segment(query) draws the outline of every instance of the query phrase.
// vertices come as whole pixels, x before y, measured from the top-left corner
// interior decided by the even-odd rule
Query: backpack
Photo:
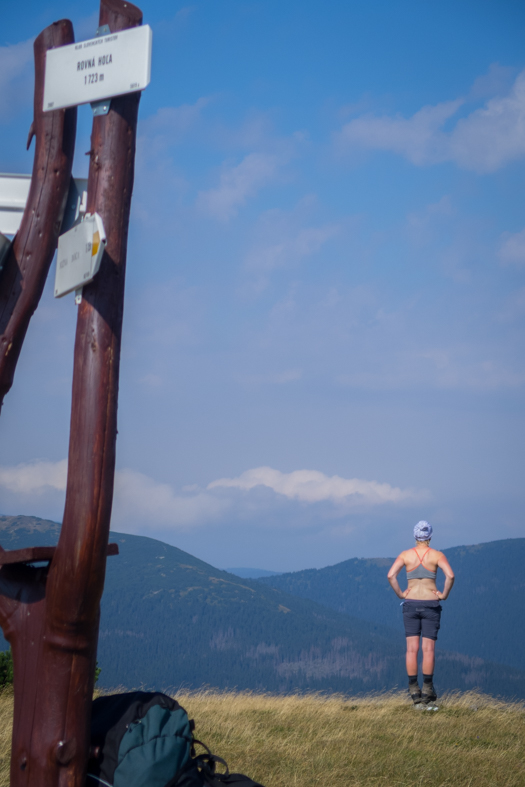
[[[92,703],[91,740],[91,750],[93,754],[88,764],[88,777],[86,787],[101,785],[108,787],[228,787],[263,787],[242,774],[230,774],[226,763],[223,759],[212,754],[208,748],[193,737],[194,723],[176,700],[162,693],[138,691],[99,697]],[[205,748],[205,753],[196,755],[195,750],[196,743]],[[224,767],[224,772],[216,773],[217,763]]]

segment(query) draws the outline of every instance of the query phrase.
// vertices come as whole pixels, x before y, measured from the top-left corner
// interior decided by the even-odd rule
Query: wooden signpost
[[[0,549],[0,623],[13,651],[15,702],[10,787],[84,787],[89,751],[89,728],[101,599],[107,554],[116,554],[115,545],[108,545],[115,465],[118,384],[128,226],[133,185],[136,130],[140,92],[135,88],[124,95],[112,96],[108,113],[94,116],[89,167],[87,214],[100,215],[107,238],[98,273],[83,289],[78,315],[75,345],[71,421],[65,510],[58,547],[8,552]],[[23,220],[0,275],[0,399],[9,390],[30,317],[38,304],[56,245],[71,174],[77,109],[43,108],[50,86],[43,80],[45,55],[59,57],[60,48],[74,48],[72,25],[64,20],[46,29],[35,41],[35,116],[36,154],[30,193]],[[111,36],[125,37],[121,31],[142,25],[142,11],[124,0],[100,0],[100,26],[108,26]],[[47,561],[45,568],[30,565],[37,561]],[[77,103],[85,102],[83,93]]]
[[[55,251],[70,181],[75,141],[77,112],[76,107],[45,114],[42,109],[46,52],[50,49],[71,43],[73,39],[73,29],[69,20],[63,20],[47,27],[36,39],[34,44],[35,72],[34,119],[29,133],[28,144],[35,136],[35,155],[30,188],[21,225],[5,258],[0,276],[0,409],[5,395],[11,388],[18,359],[31,317],[38,305]]]

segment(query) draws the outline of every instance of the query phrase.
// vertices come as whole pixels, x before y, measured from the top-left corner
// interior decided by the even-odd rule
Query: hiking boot
[[[426,705],[435,703],[437,696],[435,689],[432,683],[428,683],[424,682],[420,702]]]
[[[417,684],[413,686],[409,686],[408,690],[411,698],[415,706],[420,704],[422,695],[419,687]]]

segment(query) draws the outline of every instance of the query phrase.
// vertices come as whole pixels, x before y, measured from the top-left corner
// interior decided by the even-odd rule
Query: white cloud
[[[253,231],[254,238],[244,258],[243,271],[248,278],[240,288],[240,292],[247,295],[258,294],[267,287],[271,273],[275,270],[297,265],[305,259],[318,253],[328,241],[341,234],[343,228],[341,224],[335,223],[318,224],[313,226],[312,215],[318,207],[316,195],[309,194],[304,197],[289,211],[274,208],[263,212],[259,217]]]
[[[185,23],[188,19],[196,10],[196,6],[192,5],[181,7],[176,13],[172,20],[168,24],[177,27]]]
[[[144,153],[151,154],[153,152],[158,153],[180,142],[183,136],[192,129],[201,117],[202,111],[209,103],[211,99],[207,97],[201,97],[193,104],[186,104],[178,106],[160,107],[155,114],[141,121],[140,127],[139,148],[144,147]]]
[[[245,367],[253,374],[271,373],[278,369],[301,368],[309,386],[337,384],[363,391],[416,390],[485,391],[512,390],[524,385],[525,377],[520,334],[508,329],[510,313],[503,320],[500,313],[504,303],[497,297],[492,305],[473,300],[469,301],[469,318],[466,322],[463,298],[450,297],[450,293],[400,292],[394,299],[376,286],[343,286],[320,288],[315,281],[313,285],[294,284],[280,301],[274,302],[264,324],[249,336],[251,354]],[[512,312],[516,320],[521,313],[521,300],[514,302]],[[249,374],[239,375],[238,379],[245,381]]]
[[[423,492],[395,487],[388,484],[358,479],[347,479],[337,476],[328,477],[321,472],[313,470],[299,470],[288,473],[283,473],[270,467],[260,467],[246,471],[236,478],[224,478],[214,481],[207,486],[209,490],[220,488],[235,488],[248,491],[258,486],[264,486],[285,497],[307,503],[315,503],[324,501],[354,505],[365,505],[372,506],[387,503],[404,503],[419,500],[426,496]]]
[[[250,153],[238,165],[225,168],[221,174],[219,187],[200,192],[197,201],[199,207],[220,221],[227,221],[235,216],[238,210],[247,200],[275,178],[282,162],[277,155],[264,153]]]
[[[401,352],[394,350],[390,356],[382,359],[372,368],[364,368],[337,376],[337,382],[350,388],[368,390],[400,390],[411,387],[434,388],[440,390],[493,391],[523,387],[525,383],[525,373],[522,366],[499,358],[495,360],[480,353],[480,348],[473,346],[440,347]],[[487,352],[486,348],[481,348],[481,352]]]
[[[23,463],[13,467],[0,466],[0,486],[11,493],[32,495],[42,493],[51,489],[65,492],[67,477],[67,459],[56,462],[45,460],[38,460],[27,463]]]
[[[375,150],[391,151],[404,156],[417,166],[443,160],[443,136],[439,130],[448,119],[456,112],[463,102],[459,99],[434,106],[426,106],[407,119],[398,114],[394,117],[376,117],[368,114],[355,119],[346,124],[340,133],[338,141],[342,147],[359,147]]]
[[[417,166],[436,164],[450,161],[462,168],[480,173],[494,172],[511,161],[521,158],[525,155],[525,71],[521,71],[507,95],[493,97],[481,108],[458,120],[450,131],[443,130],[446,121],[453,117],[464,102],[461,98],[431,106],[425,106],[409,118],[384,116],[380,117],[368,114],[350,121],[337,136],[337,144],[342,149],[348,150],[354,148],[390,151],[403,156]]]
[[[525,228],[519,232],[513,234],[509,233],[503,233],[501,240],[502,240],[498,255],[501,262],[505,264],[512,264],[521,267],[525,265]]]
[[[307,504],[326,503],[334,506],[333,514],[337,516],[351,508],[362,507],[373,507],[384,504],[409,504],[429,499],[426,491],[394,487],[389,484],[359,479],[348,479],[337,476],[329,477],[318,471],[302,469],[285,474],[270,467],[261,467],[248,470],[236,478],[222,478],[212,481],[205,490],[196,485],[185,486],[179,493],[169,483],[161,483],[142,473],[129,469],[116,471],[111,528],[132,533],[180,532],[216,524],[224,520],[226,513],[230,519],[245,522],[265,510],[268,502],[238,496],[236,489],[248,492],[262,486],[289,500]],[[10,493],[8,507],[32,514],[48,505],[54,517],[63,509],[67,472],[67,460],[55,461],[38,461],[0,469],[0,488]],[[277,496],[272,506],[280,503]]]
[[[290,262],[298,261],[319,251],[326,242],[337,234],[339,227],[335,225],[326,225],[324,226],[303,228],[291,237],[285,238],[279,242],[260,248],[253,249],[246,257],[246,268],[251,271],[262,272],[268,272],[276,268],[281,267]]]
[[[501,95],[509,90],[518,70],[513,67],[503,66],[498,63],[492,63],[487,73],[475,79],[469,94],[468,98],[473,101],[490,98],[496,95]]]
[[[450,149],[447,157],[464,168],[480,172],[493,172],[508,163],[525,155],[525,70],[518,75],[512,88],[507,96],[496,97],[488,101],[484,108],[475,111],[467,117],[459,120],[450,137]]]
[[[112,520],[112,528],[119,527],[126,532],[142,532],[150,530],[185,529],[213,522],[225,512],[229,506],[228,500],[215,497],[197,488],[190,494],[176,494],[170,485],[157,482],[144,474],[128,469],[116,471]],[[22,504],[35,505],[34,496],[40,499],[51,492],[60,492],[60,504],[54,495],[55,506],[59,507],[66,489],[67,471],[67,459],[55,462],[42,459],[12,467],[0,467],[0,487]]]
[[[209,524],[224,514],[229,506],[229,502],[201,491],[185,495],[175,494],[171,485],[160,483],[141,473],[128,469],[116,472],[115,483],[115,492],[112,519],[112,527],[122,526],[127,532],[136,532],[151,529],[185,529],[204,524]]]
[[[165,238],[167,227],[172,235],[177,235],[180,225],[184,220],[183,204],[191,186],[185,174],[180,155],[174,155],[177,147],[202,130],[202,112],[211,100],[209,97],[202,97],[192,104],[160,107],[155,114],[140,121],[137,143],[135,192],[133,203],[133,218],[138,219],[151,244],[151,238]]]

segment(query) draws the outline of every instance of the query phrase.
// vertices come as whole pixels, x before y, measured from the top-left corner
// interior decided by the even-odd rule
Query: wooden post
[[[108,239],[100,269],[93,282],[84,288],[77,321],[66,504],[60,538],[48,570],[22,565],[4,565],[0,572],[0,610],[5,636],[12,643],[15,681],[15,713],[11,767],[11,787],[84,787],[89,747],[89,727],[101,597],[103,589],[114,480],[117,402],[127,237],[134,172],[136,130],[140,92],[112,99],[109,114],[93,118],[88,189],[88,211],[101,214]],[[99,25],[108,24],[112,33],[142,23],[142,11],[124,0],[101,0]]]
[[[33,136],[36,137],[34,163],[29,195],[20,228],[14,240],[0,275],[0,410],[5,395],[11,387],[18,359],[31,317],[38,305],[57,244],[70,182],[75,143],[77,107],[43,113],[43,100],[46,50],[74,42],[73,29],[70,20],[62,20],[47,27],[36,39],[34,45],[35,67],[34,116],[28,138],[28,148]]]

